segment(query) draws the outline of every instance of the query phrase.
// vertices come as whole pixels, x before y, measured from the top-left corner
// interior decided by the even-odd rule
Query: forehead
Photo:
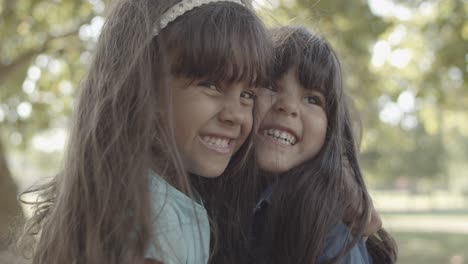
[[[236,54],[235,50],[225,50],[221,53],[215,53],[204,50],[200,52],[196,51],[190,52],[184,52],[180,54],[175,53],[175,59],[171,61],[171,74],[175,76],[195,80],[205,79],[215,83],[229,85],[236,83],[248,83],[249,86],[262,86],[267,85],[270,81],[269,66],[263,58],[250,57],[246,55],[240,55]],[[191,53],[191,55],[186,54]]]
[[[194,79],[205,78],[218,82],[233,82],[246,81],[255,85],[267,84],[270,80],[271,56],[272,52],[271,39],[262,23],[246,8],[236,4],[230,5],[213,3],[193,10],[183,16],[182,20],[176,21],[167,28],[165,39],[171,58],[171,73],[176,76],[182,76]]]

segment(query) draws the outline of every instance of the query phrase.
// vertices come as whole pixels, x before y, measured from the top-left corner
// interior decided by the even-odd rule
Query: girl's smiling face
[[[281,79],[275,82],[275,86],[271,89],[261,89],[257,97],[257,116],[259,121],[256,126],[255,132],[256,155],[257,163],[262,170],[275,173],[281,173],[293,168],[303,162],[316,156],[324,144],[327,128],[327,118],[324,107],[325,103],[325,99],[322,93],[317,90],[311,90],[307,89],[300,84],[297,78],[295,69],[290,69]]]
[[[216,84],[205,80],[190,80],[183,78],[173,78],[174,83],[172,95],[174,135],[177,147],[187,171],[205,177],[216,177],[222,174],[227,166],[232,156],[246,140],[252,129],[252,112],[254,103],[255,89],[244,82]]]

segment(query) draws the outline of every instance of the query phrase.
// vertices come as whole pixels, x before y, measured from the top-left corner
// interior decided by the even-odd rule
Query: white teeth
[[[265,136],[269,136],[274,138],[282,143],[293,145],[295,144],[297,139],[296,138],[295,136],[285,131],[281,131],[276,129],[267,129],[269,130],[264,130],[263,133]]]
[[[203,136],[202,139],[204,141],[210,145],[218,147],[225,148],[229,146],[229,144],[230,140],[228,139],[220,138],[216,138],[208,136]]]
[[[280,137],[289,141],[290,137],[288,136],[290,135],[284,132],[283,131],[280,135]]]

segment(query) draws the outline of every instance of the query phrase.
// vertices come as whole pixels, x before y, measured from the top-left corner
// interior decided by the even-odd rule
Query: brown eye
[[[249,106],[252,106],[254,103],[256,96],[256,95],[253,91],[249,90],[245,91],[242,91],[240,95],[242,104]]]
[[[304,99],[304,101],[308,104],[313,104],[321,106],[323,105],[322,99],[319,96],[313,95],[309,96],[306,96]]]
[[[276,84],[272,84],[266,87],[262,87],[265,89],[269,90],[270,92],[277,93],[278,91],[278,86]]]
[[[213,82],[209,81],[201,81],[196,85],[201,86],[212,90],[219,91],[220,91],[220,90],[217,84]]]
[[[247,99],[254,100],[256,96],[254,92],[252,91],[244,91],[241,93],[241,97]]]

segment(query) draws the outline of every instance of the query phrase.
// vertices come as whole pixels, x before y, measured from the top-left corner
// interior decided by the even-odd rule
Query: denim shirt
[[[322,262],[338,255],[339,253],[353,238],[352,234],[343,222],[339,222],[330,232],[328,235],[323,252],[319,255],[319,262]],[[263,225],[266,215],[266,211],[271,200],[272,194],[272,189],[270,185],[262,194],[254,210],[254,216],[252,230],[252,237],[253,247],[257,247],[261,243],[260,238],[263,231]],[[340,258],[339,264],[372,264],[372,260],[366,248],[365,241],[361,239],[347,254]]]

